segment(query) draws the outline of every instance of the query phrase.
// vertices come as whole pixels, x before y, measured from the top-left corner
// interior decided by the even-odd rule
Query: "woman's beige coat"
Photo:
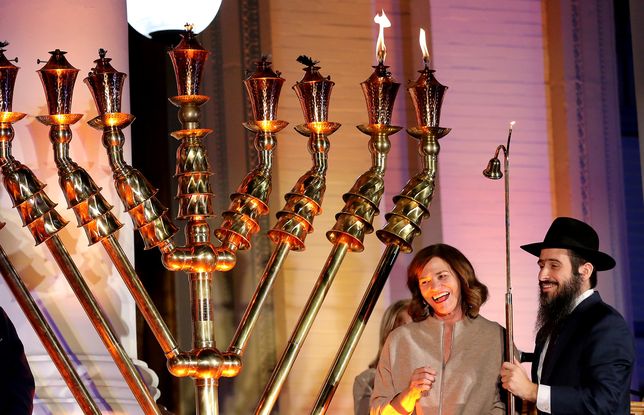
[[[412,372],[419,367],[429,365],[437,371],[437,378],[431,390],[415,404],[415,415],[485,415],[490,414],[501,415],[505,414],[505,405],[501,400],[499,392],[500,384],[500,368],[503,361],[504,339],[503,329],[500,325],[479,316],[474,319],[466,317],[455,324],[449,361],[443,366],[443,348],[442,344],[444,323],[432,317],[420,322],[411,323],[398,328],[391,333],[385,343],[377,369],[374,388],[371,400],[371,415],[381,414],[395,396],[408,386]]]

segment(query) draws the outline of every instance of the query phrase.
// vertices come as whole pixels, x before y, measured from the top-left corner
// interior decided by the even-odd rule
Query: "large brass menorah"
[[[319,63],[303,55],[297,60],[304,65],[304,77],[293,86],[302,107],[304,122],[294,129],[307,138],[313,166],[296,181],[277,214],[275,226],[266,233],[275,245],[254,294],[227,349],[218,349],[215,342],[213,297],[214,273],[228,271],[235,267],[238,251],[250,249],[253,235],[259,231],[258,217],[269,214],[272,161],[278,134],[288,123],[277,118],[278,99],[285,81],[265,56],[258,60],[254,72],[243,81],[252,107],[253,119],[243,126],[253,133],[258,162],[237,187],[217,229],[211,230],[208,221],[214,216],[209,162],[203,141],[213,131],[200,125],[200,111],[210,98],[200,94],[200,83],[208,53],[199,43],[188,25],[179,44],[169,51],[176,77],[178,95],[168,99],[177,107],[182,129],[170,133],[180,143],[176,155],[176,169],[178,210],[177,219],[184,221],[185,245],[179,245],[174,237],[178,229],[155,195],[157,191],[142,173],[124,161],[124,131],[133,121],[135,116],[121,112],[122,89],[127,75],[115,69],[102,48],[93,68],[84,80],[92,94],[99,114],[88,123],[101,133],[117,193],[147,249],[159,248],[162,263],[168,270],[185,272],[189,278],[192,315],[192,349],[182,351],[155,307],[115,236],[122,225],[111,212],[112,207],[85,169],[73,161],[68,147],[73,135],[70,127],[82,117],[72,112],[72,91],[79,71],[68,62],[63,51],[56,49],[39,72],[45,91],[49,113],[36,118],[48,127],[61,187],[67,203],[91,245],[101,244],[117,269],[167,358],[167,368],[174,376],[194,379],[197,414],[219,414],[218,387],[221,378],[235,377],[243,367],[245,350],[262,307],[289,252],[303,250],[315,217],[320,214],[325,191],[329,138],[341,125],[328,120],[330,98],[334,82],[320,74]],[[367,103],[368,122],[357,127],[367,137],[372,164],[343,196],[345,205],[336,215],[336,224],[325,234],[332,245],[329,255],[284,351],[258,403],[256,413],[269,415],[347,252],[362,252],[365,235],[374,232],[373,219],[379,212],[391,136],[403,128],[390,123],[399,86],[385,65],[384,40],[374,72],[361,85]],[[439,126],[440,110],[446,87],[438,82],[426,63],[417,80],[408,87],[416,113],[418,125],[406,131],[417,140],[423,166],[394,199],[395,207],[385,215],[387,224],[375,234],[387,246],[310,413],[325,413],[398,255],[411,252],[413,239],[421,232],[420,224],[428,215],[434,192],[440,139],[450,131]],[[0,50],[0,161],[5,188],[20,216],[36,242],[47,246],[145,414],[162,414],[125,351],[57,233],[67,224],[33,172],[14,158],[10,149],[14,134],[13,124],[26,115],[12,110],[13,91],[18,68],[5,57],[5,43]],[[98,407],[7,256],[0,248],[0,271],[85,414],[100,414]]]

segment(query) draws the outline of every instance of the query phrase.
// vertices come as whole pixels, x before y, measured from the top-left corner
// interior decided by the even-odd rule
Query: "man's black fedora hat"
[[[589,225],[577,219],[566,217],[558,217],[553,222],[546,234],[543,242],[534,243],[520,246],[522,249],[535,256],[539,256],[542,249],[547,248],[555,248],[570,249],[584,259],[593,264],[597,271],[602,271],[612,269],[616,264],[614,259],[609,255],[598,250],[599,246],[599,239],[595,230]]]

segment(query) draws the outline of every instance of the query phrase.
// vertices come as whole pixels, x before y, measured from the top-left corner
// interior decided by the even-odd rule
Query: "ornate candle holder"
[[[130,216],[135,227],[141,235],[146,249],[157,247],[164,249],[168,246],[172,247],[172,237],[178,230],[167,216],[167,210],[155,196],[157,192],[141,173],[126,163],[123,154],[123,147],[126,140],[122,130],[130,125],[134,120],[134,116],[120,112],[123,85],[126,75],[114,69],[110,63],[111,59],[105,57],[107,52],[101,49],[99,53],[99,59],[95,61],[96,65],[84,80],[91,92],[99,115],[89,121],[89,125],[102,132],[102,142],[108,153],[109,163],[113,173],[114,185],[125,210]]]
[[[112,67],[104,49],[99,49],[99,59],[94,61],[95,66],[84,80],[93,96],[99,115],[89,122],[92,127],[103,131],[103,145],[107,150],[117,192],[123,204],[143,238],[146,248],[172,246],[171,238],[177,230],[167,217],[167,209],[163,207],[155,196],[156,192],[139,171],[135,170],[124,162],[123,153],[123,146],[125,139],[122,129],[128,126],[134,119],[133,115],[121,113],[122,90],[126,75]],[[168,359],[175,358],[180,352],[177,343],[148,295],[134,269],[115,238],[111,235],[101,240],[103,245],[135,301],[140,313],[148,324]]]
[[[373,232],[372,222],[374,217],[379,214],[378,208],[384,189],[384,175],[386,168],[386,160],[390,147],[389,137],[403,128],[390,125],[396,95],[400,85],[394,79],[384,64],[380,62],[368,79],[361,84],[366,101],[369,120],[368,124],[359,125],[358,129],[365,134],[370,135],[368,146],[372,159],[372,166],[369,170],[359,177],[351,189],[342,196],[346,206],[336,215],[336,224],[327,234],[327,238],[333,243],[340,240],[348,239],[351,250],[359,253],[364,249],[363,244],[365,234]]]
[[[443,97],[447,88],[438,82],[433,74],[435,70],[430,70],[426,64],[416,81],[410,84],[408,88],[415,110],[418,126],[407,129],[407,133],[419,141],[419,151],[424,168],[408,182],[399,195],[393,198],[395,205],[391,212],[386,215],[387,223],[385,227],[377,232],[377,236],[383,243],[399,245],[403,252],[408,253],[412,251],[411,242],[421,232],[420,225],[423,219],[429,217],[429,206],[433,197],[437,167],[437,159],[440,149],[438,140],[448,134],[452,129],[439,127],[440,113]]]
[[[334,361],[321,388],[311,413],[318,415],[326,412],[378,299],[400,251],[407,253],[412,252],[412,240],[422,232],[420,227],[422,220],[429,217],[429,207],[434,194],[438,154],[440,149],[438,139],[448,133],[450,129],[438,127],[442,98],[447,87],[440,84],[433,76],[433,71],[425,65],[418,79],[408,87],[416,112],[418,127],[407,129],[408,133],[419,140],[419,150],[423,163],[423,169],[408,181],[401,193],[393,198],[395,205],[391,212],[386,214],[387,224],[375,233],[386,246],[367,289],[339,348]]]
[[[0,137],[2,142],[0,158],[5,187],[20,215],[23,224],[28,227],[37,244],[45,242],[73,291],[141,407],[149,414],[160,414],[158,409],[144,382],[116,337],[113,330],[57,233],[67,224],[55,209],[55,205],[44,192],[44,184],[37,179],[30,169],[18,162],[12,157],[10,143],[14,136],[13,129],[10,122],[5,122]],[[77,122],[81,116],[77,114],[70,114],[73,85],[78,70],[70,66],[64,57],[64,52],[55,49],[50,60],[40,72],[41,78],[47,93],[49,115],[38,117],[39,121],[51,126],[50,137],[61,145],[55,146],[57,160],[64,164],[65,170],[69,172],[74,170],[74,165],[67,157],[67,149],[65,145],[71,138],[70,124]],[[90,210],[96,206],[83,205],[79,197],[78,204],[86,207],[83,218],[88,219],[85,229],[89,236],[93,235],[92,229],[98,231],[98,227],[93,227],[92,220],[96,219]],[[85,183],[78,183],[78,194],[90,197],[95,195],[94,188],[85,186]],[[1,78],[14,77],[16,69],[3,65]],[[81,399],[88,414],[92,412],[91,404],[85,400]],[[10,100],[11,94],[6,94],[2,102],[8,102],[7,109],[11,109]],[[100,211],[104,206],[100,204],[100,198],[96,198],[97,202],[96,210]],[[4,120],[16,118],[9,114]],[[34,313],[30,312],[32,318],[38,318]],[[104,223],[109,224],[111,220],[107,219]]]
[[[48,230],[54,233],[66,224],[56,212],[53,204],[42,190],[44,185],[40,183],[30,170],[16,161],[11,154],[11,142],[14,137],[13,123],[23,118],[27,114],[12,112],[12,102],[15,82],[18,70],[4,55],[7,42],[0,42],[0,160],[3,166],[4,183],[11,195],[17,196],[13,201],[22,201],[18,206],[25,205],[20,211],[23,224],[40,224],[32,228],[41,230],[31,234],[35,236],[46,234],[47,225],[55,225]],[[13,266],[4,250],[0,246],[0,270],[6,283],[35,331],[72,394],[85,414],[99,415],[100,411],[82,382],[50,325],[38,307],[35,300]],[[5,222],[0,222],[0,230],[5,226]],[[53,220],[44,221],[44,215]],[[40,237],[35,242],[40,243]],[[39,205],[40,209],[34,207]]]
[[[89,123],[96,128],[103,130],[103,142],[108,152],[118,194],[144,240],[146,248],[158,247],[161,251],[164,266],[170,270],[187,272],[190,282],[193,317],[193,348],[189,351],[180,351],[137,278],[132,278],[128,285],[138,306],[162,347],[168,359],[168,368],[173,375],[180,377],[192,377],[195,381],[197,397],[197,414],[218,414],[218,378],[236,376],[241,367],[240,355],[233,353],[222,353],[215,348],[212,285],[213,272],[230,270],[235,264],[237,250],[250,248],[250,237],[259,230],[257,217],[268,213],[268,199],[271,188],[272,153],[276,145],[276,133],[288,124],[276,119],[276,108],[283,79],[273,72],[266,58],[257,63],[257,69],[245,82],[254,111],[255,120],[244,125],[256,133],[255,146],[259,154],[260,165],[248,174],[234,194],[229,209],[223,213],[223,224],[214,232],[222,244],[217,247],[210,241],[210,229],[206,219],[213,216],[212,193],[209,180],[211,173],[203,140],[212,130],[199,127],[200,108],[209,98],[199,94],[199,83],[208,52],[199,44],[188,24],[180,43],[169,52],[175,71],[179,95],[169,98],[179,109],[179,119],[183,128],[170,134],[181,142],[177,151],[176,177],[178,181],[177,196],[179,203],[178,218],[187,221],[185,229],[186,246],[176,246],[172,239],[176,229],[167,216],[167,209],[160,204],[154,195],[156,191],[141,174],[123,161],[123,134],[121,130],[132,122],[133,116],[120,113],[120,95],[125,75],[113,69],[103,53],[86,81],[92,92],[100,115]]]
[[[81,114],[60,113],[51,111],[71,111],[72,93],[78,70],[70,65],[65,58],[65,52],[56,49],[45,66],[38,71],[45,89],[46,98],[50,114],[36,117],[40,122],[50,127],[49,138],[53,145],[55,160],[58,170],[60,186],[68,203],[68,208],[73,209],[77,219],[78,226],[83,228],[88,238],[90,245],[109,237],[118,231],[123,226],[111,212],[112,207],[102,196],[99,188],[86,171],[73,161],[69,155],[69,144],[72,138],[72,132],[70,126],[81,118]]]
[[[299,56],[298,61],[306,65],[304,78],[293,86],[300,102],[306,123],[294,128],[301,134],[309,137],[308,148],[313,160],[313,167],[300,178],[290,192],[285,195],[286,204],[277,214],[278,222],[267,234],[276,245],[261,277],[254,295],[248,306],[229,347],[229,352],[239,355],[243,354],[252,330],[259,316],[260,310],[289,251],[304,251],[306,236],[313,231],[313,220],[321,211],[321,205],[326,186],[327,155],[329,148],[328,136],[339,128],[340,124],[328,121],[328,108],[331,91],[334,84],[328,77],[324,78],[320,73],[316,62],[307,57]]]
[[[303,78],[293,86],[302,107],[305,122],[294,129],[307,138],[313,165],[285,196],[285,205],[277,214],[277,222],[267,235],[276,245],[250,303],[226,352],[216,349],[214,324],[213,273],[234,268],[238,250],[250,249],[252,236],[259,231],[259,216],[267,215],[272,177],[272,157],[277,144],[276,134],[288,125],[277,117],[277,107],[284,80],[265,56],[256,63],[255,71],[243,81],[252,106],[253,119],[243,125],[253,133],[259,162],[231,196],[231,202],[214,234],[220,243],[214,245],[208,220],[214,216],[209,162],[203,140],[213,131],[200,125],[200,109],[210,98],[200,94],[200,83],[208,54],[187,24],[180,43],[169,51],[176,77],[177,95],[168,99],[177,107],[182,128],[170,134],[179,141],[176,159],[178,218],[186,222],[184,247],[173,240],[177,229],[156,196],[157,191],[139,171],[126,164],[123,154],[124,130],[135,118],[121,111],[122,90],[126,75],[113,68],[103,48],[84,82],[89,86],[99,115],[88,123],[101,132],[119,198],[142,237],[146,249],[159,248],[163,264],[168,270],[186,272],[190,283],[193,335],[191,350],[180,350],[115,238],[121,226],[95,182],[69,155],[71,128],[82,116],[71,112],[73,86],[78,72],[57,48],[39,73],[46,93],[49,114],[37,118],[51,129],[49,134],[64,196],[91,244],[101,242],[116,267],[165,354],[169,371],[177,377],[192,377],[196,387],[197,414],[218,415],[218,382],[221,377],[235,377],[242,368],[242,357],[261,308],[288,252],[305,250],[305,237],[313,231],[313,220],[320,212],[325,191],[329,138],[341,125],[328,121],[329,101],[334,82],[320,74],[317,62],[304,56],[297,59],[305,65]],[[333,247],[285,350],[259,402],[256,414],[269,414],[347,252],[362,252],[365,235],[374,231],[373,223],[384,191],[384,177],[391,136],[402,128],[390,124],[399,85],[384,64],[385,50],[382,38],[377,49],[378,62],[369,78],[361,84],[367,105],[368,121],[357,128],[370,137],[368,144],[372,165],[343,196],[344,206],[336,216],[336,224],[325,234]],[[413,239],[419,234],[421,221],[428,216],[434,189],[440,138],[450,131],[439,126],[440,111],[445,88],[434,77],[427,65],[410,88],[419,126],[407,130],[418,141],[424,169],[410,180],[394,200],[395,208],[386,215],[387,225],[376,234],[387,246],[313,411],[325,411],[399,252],[411,252]],[[146,415],[161,413],[129,359],[56,233],[66,224],[43,190],[44,186],[29,169],[11,156],[12,124],[25,115],[12,112],[12,97],[17,68],[4,57],[2,45],[0,49],[0,160],[5,186],[23,221],[39,244],[45,241]],[[0,247],[0,271],[14,283],[11,269]],[[25,303],[23,309],[39,324],[33,305]],[[82,386],[71,383],[80,402],[84,400]],[[23,287],[13,284],[15,294],[25,296]],[[85,413],[97,413],[90,403],[84,404]],[[59,357],[63,353],[57,349],[52,355]]]
[[[258,165],[244,179],[236,191],[231,196],[231,203],[226,211],[222,215],[224,220],[220,228],[215,231],[216,237],[224,243],[232,244],[240,249],[250,249],[250,236],[259,231],[258,216],[268,214],[268,199],[271,189],[272,154],[277,144],[276,139],[276,133],[286,127],[289,123],[277,119],[276,110],[282,85],[284,80],[279,73],[272,70],[270,62],[266,56],[256,63],[256,71],[243,81],[251,103],[254,121],[243,123],[246,129],[255,133],[254,146],[258,153]]]
[[[373,231],[372,219],[379,213],[378,208],[384,189],[384,175],[386,168],[386,158],[390,148],[389,136],[402,128],[389,125],[397,91],[399,86],[381,61],[369,78],[361,84],[367,104],[369,123],[357,127],[364,133],[370,135],[369,150],[372,156],[372,167],[359,177],[349,192],[342,195],[346,205],[336,216],[336,224],[326,235],[333,247],[294,329],[287,345],[258,403],[255,414],[268,415],[271,411],[319,310],[347,252],[361,252],[364,248],[364,235]]]

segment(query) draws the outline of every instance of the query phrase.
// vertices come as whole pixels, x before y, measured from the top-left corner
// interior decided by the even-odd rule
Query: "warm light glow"
[[[514,125],[516,124],[516,121],[511,121],[510,124],[510,130],[512,130]]]
[[[429,63],[429,53],[426,41],[426,34],[424,29],[420,27],[419,37],[419,41],[421,49],[423,56],[423,60],[427,66]]]
[[[379,25],[379,33],[377,41],[376,50],[376,54],[378,58],[379,63],[384,63],[386,55],[386,48],[384,40],[384,28],[391,27],[391,23],[382,9],[382,14],[377,14],[374,18],[374,22]]]
[[[172,0],[127,0],[127,16],[128,22],[133,28],[146,37],[150,37],[150,33],[166,30],[184,30],[186,23],[192,24],[194,33],[198,33],[204,30],[212,21],[215,17],[221,5],[221,0],[183,0],[179,2]]]

